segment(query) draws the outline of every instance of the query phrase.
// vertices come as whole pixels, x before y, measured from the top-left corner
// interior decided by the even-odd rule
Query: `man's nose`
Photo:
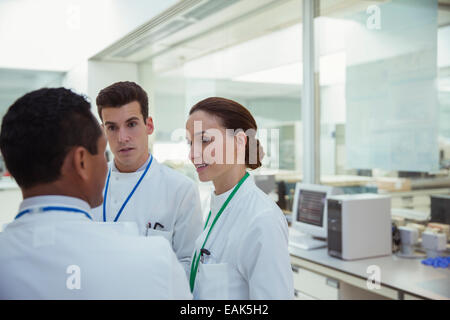
[[[123,127],[119,129],[119,133],[118,138],[119,136],[119,142],[128,142],[129,140],[129,136],[127,132],[126,128],[123,128]]]

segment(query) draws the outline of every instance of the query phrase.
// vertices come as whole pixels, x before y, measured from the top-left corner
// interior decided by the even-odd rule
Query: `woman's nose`
[[[200,145],[196,145],[194,142],[191,146],[189,155],[190,159],[193,163],[201,163],[202,159],[202,150]],[[199,161],[201,162],[198,162]]]

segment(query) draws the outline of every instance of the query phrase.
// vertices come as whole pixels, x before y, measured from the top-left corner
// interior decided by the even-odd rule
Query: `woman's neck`
[[[230,190],[242,179],[246,172],[246,168],[245,165],[234,166],[219,177],[213,180],[213,182],[215,189],[215,194],[218,195],[222,194]]]

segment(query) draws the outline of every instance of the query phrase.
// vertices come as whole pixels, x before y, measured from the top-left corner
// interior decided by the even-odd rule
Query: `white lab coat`
[[[0,299],[191,299],[191,295],[184,271],[166,239],[159,237],[147,238],[138,236],[136,228],[134,236],[130,234],[130,228],[118,229],[119,224],[106,224],[92,221],[83,214],[63,211],[30,212],[9,223],[0,235]],[[90,211],[89,205],[80,199],[58,196],[44,196],[25,199],[20,206],[20,210],[45,206],[68,206]]]
[[[117,222],[132,221],[137,223],[140,235],[151,236],[157,235],[165,237],[171,244],[176,255],[188,274],[192,250],[196,239],[202,231],[202,214],[198,189],[195,183],[187,177],[166,166],[159,163],[154,157],[152,163],[146,175],[127,204]],[[114,167],[114,163],[110,162],[109,167],[113,166],[109,183],[106,208],[106,221],[110,222],[114,220],[122,205],[143,173],[143,170],[131,173],[121,173]],[[103,205],[92,210],[94,220],[103,222]],[[160,223],[164,228],[153,229],[156,222]],[[150,221],[152,229],[147,230],[147,225]]]
[[[219,218],[210,235],[205,247],[211,254],[205,257],[204,263],[200,262],[194,288],[194,299],[294,299],[293,277],[288,249],[288,231],[286,219],[276,204],[262,191],[256,186],[251,175],[241,186]],[[211,197],[211,209],[212,213],[208,225],[196,242],[196,250],[200,250],[209,228],[216,215],[232,190],[218,196],[213,193]]]

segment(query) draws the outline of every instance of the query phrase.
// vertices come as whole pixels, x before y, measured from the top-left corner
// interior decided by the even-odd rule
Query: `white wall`
[[[66,73],[61,84],[65,87],[71,89],[76,92],[82,94],[87,94],[88,90],[88,64],[87,60],[76,65],[76,66]]]
[[[0,0],[0,68],[12,68],[67,71],[105,48],[177,2],[177,0],[91,0]]]
[[[1,205],[0,216],[0,231],[2,231],[4,225],[13,221],[18,212],[19,206],[22,200],[22,194],[19,188],[11,188],[13,189],[1,190],[0,193],[0,201]]]
[[[437,56],[438,66],[439,68],[446,67],[450,66],[450,26],[444,26],[446,27],[439,28],[438,31],[438,39]]]
[[[95,100],[100,90],[118,81],[129,81],[138,82],[138,68],[136,63],[119,63],[95,61],[89,61],[88,66],[87,93],[91,100],[94,108],[96,108],[95,104]]]
[[[131,81],[138,82],[138,66],[134,63],[120,63],[96,61],[90,60],[92,61],[84,61],[75,66],[73,69],[66,73],[62,83],[63,86],[72,90],[78,93],[86,95],[90,100],[92,107],[92,112],[97,116],[95,100],[100,90],[118,81]]]

